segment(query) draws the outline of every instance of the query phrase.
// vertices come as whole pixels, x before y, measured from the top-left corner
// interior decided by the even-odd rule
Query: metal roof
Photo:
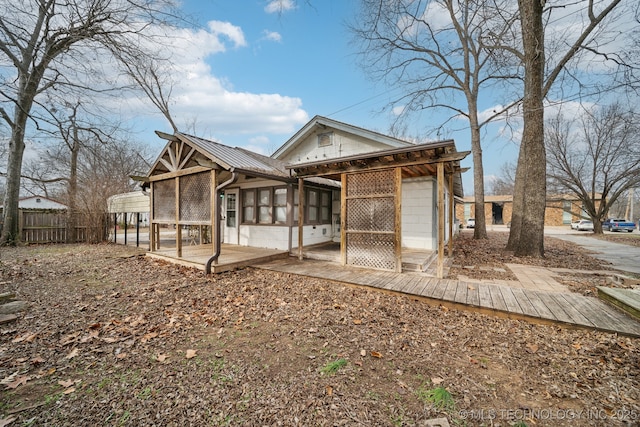
[[[176,136],[195,146],[200,152],[225,169],[230,170],[246,172],[252,172],[277,178],[291,178],[289,173],[285,167],[285,163],[245,149],[227,146],[223,144],[190,135],[182,133],[175,133]]]

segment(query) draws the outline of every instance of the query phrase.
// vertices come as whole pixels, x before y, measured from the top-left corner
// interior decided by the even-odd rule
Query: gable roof
[[[148,172],[147,176],[155,175],[195,166],[202,166],[215,167],[232,172],[237,172],[255,176],[263,176],[278,179],[291,179],[290,174],[285,168],[285,163],[242,148],[232,147],[213,141],[176,131],[173,135],[156,131],[157,135],[168,141],[166,145]]]
[[[312,119],[279,148],[270,156],[277,159],[282,157],[296,147],[298,143],[302,141],[310,135],[317,127],[326,128],[328,127],[352,134],[377,142],[387,145],[391,148],[395,148],[406,147],[414,145],[413,143],[359,127],[317,115]]]

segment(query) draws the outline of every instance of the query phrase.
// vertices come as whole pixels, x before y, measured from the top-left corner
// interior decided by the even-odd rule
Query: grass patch
[[[323,374],[328,375],[332,375],[342,368],[347,365],[347,360],[343,358],[337,360],[336,361],[330,362],[322,368],[320,372]]]
[[[451,394],[443,387],[438,387],[431,389],[427,389],[422,385],[416,392],[418,399],[425,403],[431,403],[436,409],[445,411],[446,412],[450,412],[455,410],[455,403]]]

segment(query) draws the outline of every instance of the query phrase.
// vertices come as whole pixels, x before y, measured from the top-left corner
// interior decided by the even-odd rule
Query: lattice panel
[[[347,230],[360,231],[372,231],[393,232],[395,228],[395,204],[393,196],[383,198],[373,198],[347,199],[347,213],[346,224]]]
[[[367,195],[389,195],[393,196],[395,193],[395,174],[394,170],[385,170],[381,171],[367,172],[347,175],[347,197],[355,197]]]
[[[395,270],[396,265],[395,258],[394,235],[350,233],[347,238],[347,265],[357,266],[387,270]]]
[[[211,218],[210,212],[211,210],[211,180],[209,172],[196,173],[198,174],[187,175],[180,177],[180,221],[206,222],[210,222]]]
[[[168,221],[175,221],[176,208],[175,207],[175,179],[169,179],[167,180],[157,181],[153,183],[153,220]]]
[[[345,222],[346,244],[346,256],[348,265],[395,271],[397,266],[395,226],[396,210],[396,185],[395,170],[364,172],[347,175],[346,186],[346,215]]]

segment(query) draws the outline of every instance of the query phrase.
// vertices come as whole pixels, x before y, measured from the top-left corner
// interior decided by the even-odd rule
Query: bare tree
[[[636,78],[638,59],[618,53],[606,51],[604,24],[606,18],[612,17],[612,22],[608,23],[612,32],[621,38],[619,28],[613,28],[614,10],[620,9],[621,4],[633,8],[633,1],[611,0],[597,3],[591,0],[579,10],[583,21],[571,27],[554,39],[553,43],[545,45],[545,13],[549,14],[546,22],[551,22],[553,12],[573,4],[551,6],[545,11],[545,1],[519,0],[520,21],[522,49],[511,49],[520,58],[524,70],[523,107],[524,126],[518,161],[513,206],[513,214],[507,249],[513,250],[516,255],[542,257],[544,253],[544,220],[546,200],[546,156],[544,140],[544,101],[557,81],[562,81],[563,90],[572,84],[577,87],[579,97],[586,91],[587,83],[578,66],[571,68],[570,64],[579,60],[594,61],[598,60],[608,73],[602,80],[606,83],[619,84],[638,83]],[[596,82],[592,87],[600,91],[604,90],[597,79],[591,79]]]
[[[593,220],[595,233],[602,234],[601,222],[605,220],[612,208],[628,190],[640,184],[640,125],[633,110],[624,110],[618,103],[592,113],[587,110],[579,120],[579,127],[576,129],[574,116],[570,119],[559,115],[549,120],[546,127],[547,169],[552,182],[574,194],[582,203],[584,212]]]
[[[104,89],[114,82],[95,78],[101,75],[102,68],[110,65],[109,53],[120,51],[137,52],[138,57],[145,58],[147,50],[143,47],[159,41],[152,38],[159,34],[148,34],[150,29],[169,24],[173,17],[172,0],[129,0],[124,2],[103,0],[29,0],[17,2],[3,0],[0,4],[0,51],[2,62],[10,65],[2,75],[0,83],[0,116],[11,130],[7,168],[6,193],[4,200],[4,225],[0,239],[0,244],[14,244],[18,237],[17,215],[21,173],[26,135],[29,129],[29,124],[38,126],[38,119],[33,113],[38,106],[39,99],[49,91],[64,87],[83,91]]]
[[[496,1],[453,0],[412,1],[361,0],[360,15],[351,26],[352,33],[362,44],[361,53],[364,68],[373,78],[385,81],[394,87],[402,88],[402,95],[388,104],[390,108],[400,106],[404,118],[411,117],[415,112],[430,108],[451,110],[452,117],[465,117],[469,124],[474,171],[474,187],[476,222],[474,238],[486,238],[484,174],[481,135],[482,128],[496,118],[504,114],[510,106],[502,107],[499,103],[487,117],[481,118],[478,104],[481,94],[487,99],[491,98],[489,90],[494,83],[519,76],[490,67],[493,63],[491,58],[503,37],[512,38],[509,22],[513,18],[499,12],[507,9],[508,2]]]
[[[514,190],[515,178],[515,171],[516,167],[515,163],[511,162],[506,162],[501,167],[501,175],[495,178],[491,183],[491,194],[496,195],[513,195]]]

